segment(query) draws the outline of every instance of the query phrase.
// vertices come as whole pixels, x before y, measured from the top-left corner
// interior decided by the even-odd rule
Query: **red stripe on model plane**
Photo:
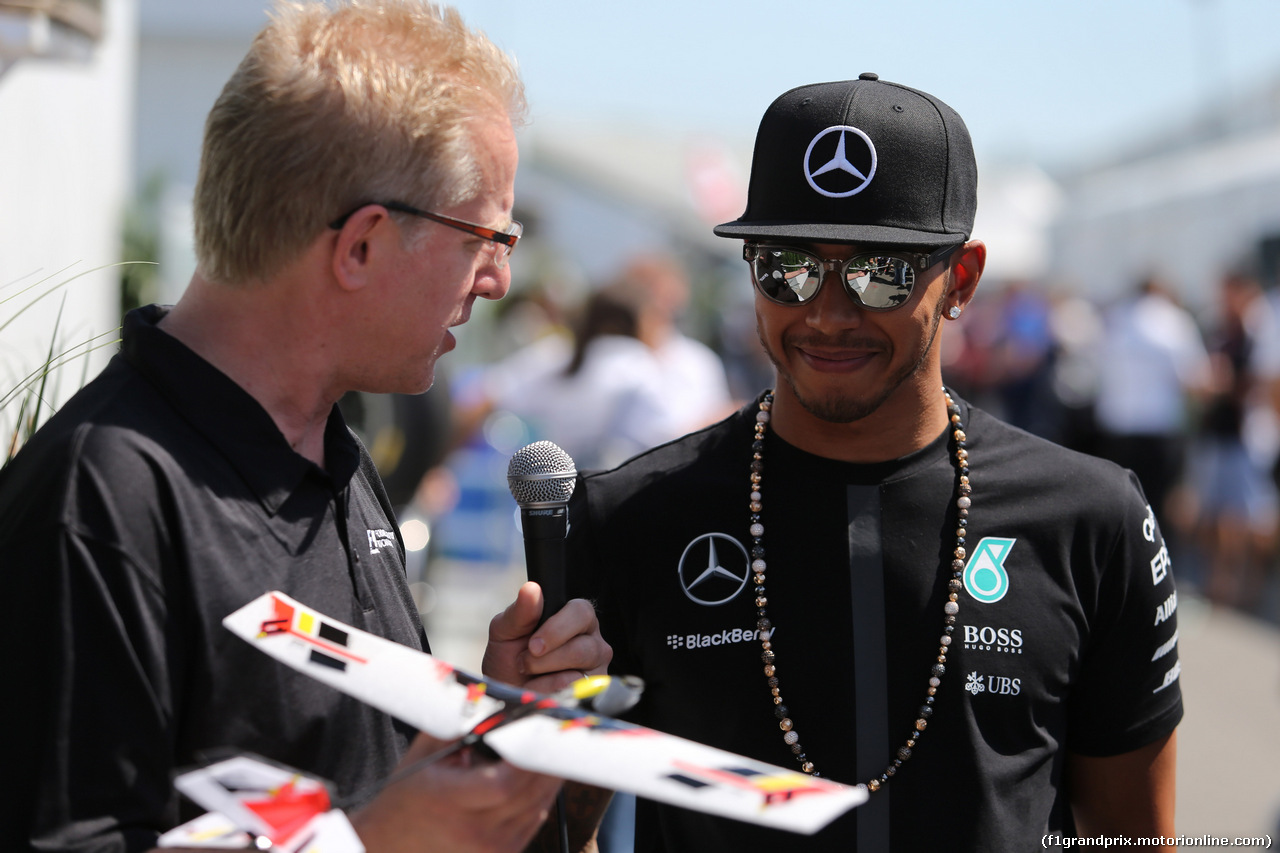
[[[367,659],[361,658],[339,645],[328,643],[294,629],[293,625],[294,608],[277,598],[273,598],[275,612],[273,618],[263,622],[260,630],[262,635],[285,634],[293,636],[330,654],[361,664],[367,663]],[[318,617],[312,616],[320,621]]]

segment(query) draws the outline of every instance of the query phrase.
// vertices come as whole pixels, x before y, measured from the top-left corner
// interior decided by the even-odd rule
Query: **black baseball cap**
[[[792,89],[775,100],[765,112],[756,137],[746,210],[739,219],[716,226],[713,233],[723,237],[884,244],[907,247],[939,247],[963,243],[971,233],[976,209],[977,170],[970,137],[961,116],[937,98],[906,86],[879,80],[875,73],[863,73],[857,80],[812,84]]]

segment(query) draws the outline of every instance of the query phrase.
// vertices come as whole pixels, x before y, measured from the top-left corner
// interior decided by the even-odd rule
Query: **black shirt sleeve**
[[[1069,700],[1068,747],[1073,751],[1092,756],[1116,755],[1139,748],[1171,732],[1182,716],[1177,645],[1176,595],[1169,551],[1136,478],[1130,473],[1122,500],[1122,514],[1113,543],[1101,565],[1096,595],[1090,603],[1088,640],[1082,653],[1080,671]]]
[[[160,832],[177,822],[177,799],[171,784],[174,727],[173,689],[182,674],[173,670],[173,622],[160,586],[117,541],[106,541],[70,519],[52,519],[29,528],[8,556],[20,570],[7,572],[22,609],[5,620],[5,646],[16,650],[13,677],[22,688],[0,717],[13,751],[3,763],[18,792],[5,796],[3,850],[134,851],[153,847]],[[87,474],[76,478],[72,492],[89,507],[128,512],[97,487],[104,481]],[[101,516],[98,523],[110,524],[110,515]]]

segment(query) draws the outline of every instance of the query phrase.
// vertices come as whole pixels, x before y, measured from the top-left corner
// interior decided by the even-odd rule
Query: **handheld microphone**
[[[567,506],[575,487],[577,473],[572,459],[565,451],[550,441],[537,441],[518,450],[509,461],[507,478],[511,494],[520,508],[528,579],[541,585],[544,597],[544,606],[539,625],[565,605],[567,598],[565,580],[565,539],[568,531]]]

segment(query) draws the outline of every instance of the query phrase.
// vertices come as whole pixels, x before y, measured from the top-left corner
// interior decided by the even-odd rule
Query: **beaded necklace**
[[[960,409],[943,387],[954,446],[955,464],[959,475],[956,496],[958,523],[948,588],[948,599],[944,607],[944,626],[937,657],[932,667],[925,698],[907,740],[881,775],[864,783],[870,792],[879,791],[910,757],[928,725],[945,666],[959,607],[958,601],[966,551],[965,547],[971,492],[966,436],[961,425]],[[765,581],[766,564],[763,543],[764,526],[761,522],[764,436],[771,417],[773,394],[771,389],[762,396],[756,418],[751,468],[750,523],[752,569],[756,586],[757,626],[761,640],[764,670],[783,737],[804,772],[816,776],[820,775],[804,751],[787,707],[783,702],[772,641],[773,625],[768,617]]]

